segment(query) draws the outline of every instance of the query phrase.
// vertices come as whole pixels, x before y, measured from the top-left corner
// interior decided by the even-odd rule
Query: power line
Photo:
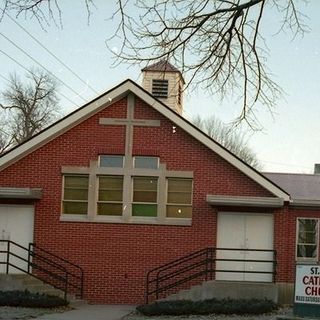
[[[86,102],[88,101],[84,98],[71,87],[62,80],[60,79],[54,74],[39,62],[30,55],[23,49],[16,44],[6,36],[2,33],[0,31],[0,35],[22,52],[34,62],[37,64],[49,73],[49,74],[60,82],[67,87],[67,88]]]
[[[1,53],[10,59],[22,68],[28,73],[33,74],[32,72],[19,62],[15,59],[2,50],[0,48],[0,53]],[[74,105],[78,107],[80,107],[77,103],[72,100],[60,92],[58,90],[58,94],[67,100]],[[6,78],[5,77],[1,75],[2,78]],[[7,81],[11,82],[8,78]]]
[[[97,91],[92,87],[85,81],[75,72],[60,59],[53,53],[47,48],[36,38],[27,30],[20,24],[12,18],[9,14],[5,12],[5,15],[21,29],[26,33],[40,46],[48,53],[54,58],[61,64],[78,79],[90,89],[95,93],[98,94],[100,93]]]
[[[302,168],[307,169],[311,169],[310,167],[294,164],[283,163],[279,162],[275,162],[263,160],[258,160],[265,163],[266,163],[278,165],[282,166],[291,167]]]

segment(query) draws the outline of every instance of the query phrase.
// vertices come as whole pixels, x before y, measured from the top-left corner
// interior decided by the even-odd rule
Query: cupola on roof
[[[147,66],[141,70],[143,74],[143,79],[142,84],[143,88],[152,94],[155,98],[159,99],[172,109],[181,115],[182,113],[182,95],[184,83],[185,83],[182,75],[179,69],[174,66],[168,61],[163,59],[151,65]]]

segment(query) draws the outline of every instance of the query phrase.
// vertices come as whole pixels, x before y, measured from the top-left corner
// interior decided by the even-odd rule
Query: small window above
[[[158,169],[159,167],[159,158],[157,157],[139,156],[135,156],[134,159],[134,168],[153,169]]]
[[[118,168],[122,168],[123,166],[124,160],[124,156],[116,155],[100,155],[100,159],[99,164],[100,162],[100,167],[105,167]]]
[[[153,79],[152,82],[152,94],[157,98],[167,98],[168,96],[168,80],[159,80]]]

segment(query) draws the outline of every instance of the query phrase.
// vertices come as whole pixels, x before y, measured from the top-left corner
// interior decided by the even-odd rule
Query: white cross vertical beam
[[[133,136],[134,126],[141,126],[160,127],[160,120],[138,119],[134,119],[134,114],[135,98],[133,94],[129,94],[127,98],[127,118],[99,118],[99,124],[104,125],[122,125],[126,126],[125,143],[125,161],[124,166],[125,172],[130,172],[133,167],[133,159],[132,155],[133,145]],[[125,221],[129,221],[131,217],[132,189],[131,184],[131,174],[124,174],[123,191],[123,218]]]
[[[134,119],[134,112],[135,98],[133,94],[129,94],[127,98],[127,118],[99,118],[99,124],[104,125],[126,125],[125,158],[125,167],[132,167],[132,160],[133,138],[133,130],[134,126],[145,126],[156,127],[160,126],[160,120],[140,119]]]

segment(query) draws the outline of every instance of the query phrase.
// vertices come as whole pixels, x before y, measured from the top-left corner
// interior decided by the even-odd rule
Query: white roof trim
[[[0,198],[13,199],[41,199],[42,197],[42,189],[36,188],[18,188],[0,187]]]
[[[236,196],[214,195],[207,195],[206,198],[207,202],[211,205],[219,206],[223,206],[256,207],[279,208],[283,206],[284,202],[282,198],[272,197],[258,197]]]
[[[292,199],[291,203],[290,201],[290,206],[303,207],[320,207],[320,200],[316,200],[302,199]]]
[[[223,158],[228,162],[271,193],[285,201],[290,201],[289,195],[263,176],[222,147],[200,131],[191,125],[181,117],[165,106],[136,84],[132,80],[127,80],[73,113],[37,135],[28,141],[24,143],[5,154],[0,159],[0,171],[47,143],[93,115],[109,105],[120,99],[130,91],[155,109],[180,127],[196,139]]]

